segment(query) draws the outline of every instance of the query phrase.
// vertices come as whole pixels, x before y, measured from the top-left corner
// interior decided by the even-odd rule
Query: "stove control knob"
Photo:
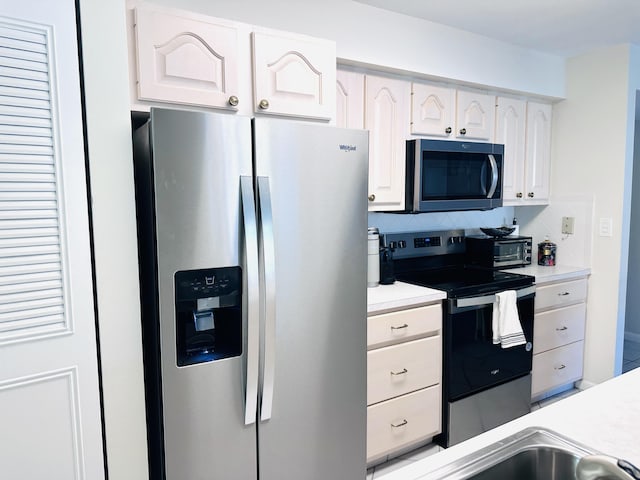
[[[396,248],[396,243],[395,241],[391,241],[389,244],[389,248],[391,248],[393,250],[397,249]]]
[[[402,240],[398,242],[398,247],[401,249],[406,248],[406,241]]]

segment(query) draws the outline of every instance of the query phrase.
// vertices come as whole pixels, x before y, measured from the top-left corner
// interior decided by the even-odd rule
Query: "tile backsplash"
[[[395,232],[416,231],[444,230],[461,228],[474,231],[480,227],[497,227],[505,224],[511,225],[514,215],[514,207],[504,207],[486,211],[463,211],[428,213],[412,214],[378,213],[369,213],[368,220],[368,227],[378,227],[381,233]]]
[[[546,235],[553,242],[557,244],[556,260],[558,264],[573,266],[591,266],[594,197],[587,195],[578,196],[556,197],[550,198],[550,204],[546,206],[537,206],[515,207],[515,214],[518,219],[521,234],[533,236],[533,251],[537,253],[537,244],[544,240]],[[562,218],[563,216],[575,217],[574,233],[570,235],[561,234]]]
[[[577,266],[591,266],[591,233],[593,229],[593,196],[555,197],[550,199],[550,204],[545,206],[504,207],[486,211],[465,211],[411,214],[377,213],[368,213],[368,225],[378,227],[381,233],[413,231],[432,231],[462,228],[469,234],[478,233],[478,227],[494,227],[511,224],[515,215],[520,227],[520,234],[532,236],[533,242],[534,258],[537,253],[537,244],[548,236],[551,241],[557,244],[557,262],[564,265]],[[575,217],[574,235],[561,235],[561,223],[564,216]]]

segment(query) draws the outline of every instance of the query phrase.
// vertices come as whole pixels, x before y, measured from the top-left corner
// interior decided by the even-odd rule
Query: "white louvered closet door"
[[[39,1],[19,0],[0,4],[0,479],[103,479],[104,475],[90,250],[74,0]]]

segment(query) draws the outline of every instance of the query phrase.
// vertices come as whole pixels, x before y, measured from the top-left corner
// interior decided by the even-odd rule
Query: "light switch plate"
[[[575,218],[573,217],[562,217],[562,234],[573,234],[574,232],[574,224]]]
[[[600,218],[599,223],[599,236],[604,237],[612,237],[613,235],[613,228],[612,224],[613,220],[612,218]]]

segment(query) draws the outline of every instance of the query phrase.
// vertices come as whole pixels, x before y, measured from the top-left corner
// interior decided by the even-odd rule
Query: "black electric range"
[[[397,280],[443,291],[448,295],[443,302],[443,324],[442,433],[435,437],[435,441],[445,447],[451,446],[489,429],[530,412],[535,279],[531,276],[467,265],[465,261],[465,237],[463,229],[449,231],[381,234],[381,245],[391,248],[394,256],[393,264]],[[496,294],[506,290],[515,290],[517,298],[516,305],[526,343],[506,349],[493,341],[493,319]]]
[[[532,285],[535,278],[530,276],[482,268],[461,266],[439,267],[422,270],[409,270],[399,271],[396,276],[398,280],[447,292],[447,298],[457,298],[488,293],[493,293],[505,290],[513,290]]]

